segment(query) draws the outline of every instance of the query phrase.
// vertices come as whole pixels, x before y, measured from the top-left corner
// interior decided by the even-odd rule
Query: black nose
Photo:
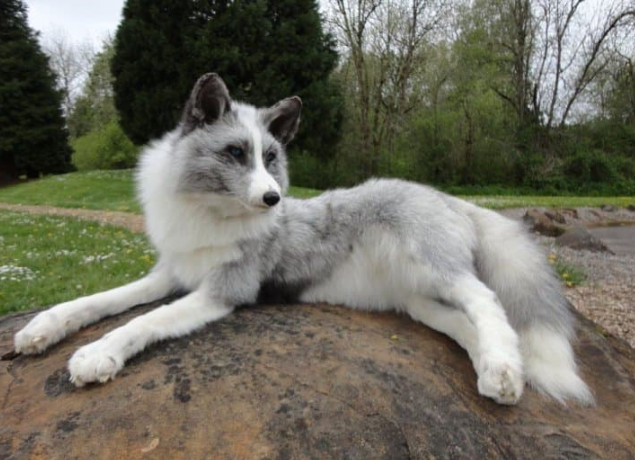
[[[263,199],[264,203],[270,207],[276,205],[280,200],[280,196],[277,192],[271,191],[264,193]]]

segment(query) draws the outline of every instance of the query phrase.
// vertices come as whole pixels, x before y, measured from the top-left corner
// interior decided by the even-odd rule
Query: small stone
[[[560,212],[565,215],[571,218],[575,219],[579,219],[579,214],[577,209],[575,208],[565,208],[567,209],[562,209]]]
[[[548,218],[560,224],[566,224],[566,220],[564,216],[558,211],[552,210],[548,210],[544,212],[544,213]]]

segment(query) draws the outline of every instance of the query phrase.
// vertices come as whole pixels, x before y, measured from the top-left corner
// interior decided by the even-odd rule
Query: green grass
[[[62,175],[52,176],[37,180],[25,182],[0,189],[0,202],[16,204],[35,205],[47,205],[59,207],[92,209],[97,210],[124,211],[136,213],[140,213],[141,209],[135,198],[133,175],[133,170],[76,172]],[[322,192],[313,189],[298,187],[290,187],[289,195],[300,198],[307,198],[315,196]]]
[[[296,198],[300,198],[304,199],[307,198],[311,198],[320,195],[322,191],[314,189],[301,187],[297,187],[291,186],[288,191],[289,195]]]
[[[132,169],[120,171],[100,171],[78,172],[48,177],[38,180],[0,188],[0,202],[35,205],[48,205],[62,207],[111,210],[141,213],[140,207],[135,199]],[[462,198],[488,208],[495,209],[530,206],[547,207],[566,207],[589,206],[594,207],[607,204],[619,207],[624,207],[635,203],[635,197],[605,197],[506,195],[457,195]],[[299,198],[310,198],[320,194],[320,190],[298,187],[290,187],[289,195]]]
[[[68,217],[50,216],[37,216],[19,212],[0,211],[0,315],[31,308],[41,308],[125,284],[146,274],[153,264],[156,256],[145,236],[112,226],[102,225]],[[582,283],[586,277],[583,271],[559,260],[552,254],[548,258],[565,286],[572,287]]]
[[[500,195],[488,196],[473,196],[460,196],[462,198],[484,207],[492,209],[499,209],[519,207],[579,207],[583,206],[592,207],[597,207],[606,204],[618,207],[625,207],[631,204],[635,204],[635,197],[602,197],[562,196],[504,196]]]
[[[554,253],[551,253],[547,259],[559,276],[564,286],[569,287],[577,286],[583,283],[587,279],[586,275],[582,269],[573,265],[567,263],[558,258]]]
[[[51,305],[124,284],[146,273],[153,263],[154,253],[144,236],[118,228],[64,217],[38,216],[14,212],[0,211],[0,315],[19,310]],[[47,205],[76,208],[99,209],[139,212],[139,207],[134,200],[132,171],[96,171],[55,176],[0,189],[0,202]],[[624,206],[635,201],[631,198],[516,196],[468,196],[470,201],[492,208],[523,206],[574,206],[608,204]],[[552,257],[550,261],[566,286],[576,286],[585,280],[585,273],[578,268],[568,265]],[[318,195],[320,191],[292,186],[290,195],[305,198]]]
[[[47,205],[61,207],[112,210],[117,211],[140,212],[140,208],[134,197],[133,170],[122,170],[120,171],[101,171],[79,172],[47,177],[39,180],[25,182],[0,189],[0,202],[33,205]]]
[[[145,274],[153,266],[155,254],[144,235],[118,228],[66,217],[38,216],[15,212],[0,211],[0,315],[14,311],[51,305],[127,283]]]

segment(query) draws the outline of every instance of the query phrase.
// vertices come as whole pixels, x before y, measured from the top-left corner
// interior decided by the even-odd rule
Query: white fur
[[[392,309],[403,304],[403,295],[404,289],[411,291],[420,284],[430,281],[430,277],[421,273],[421,266],[410,261],[407,250],[392,234],[375,230],[366,232],[360,244],[356,247],[347,261],[335,269],[329,278],[322,283],[306,291],[300,299],[304,302],[326,302],[334,304],[344,304],[353,308],[381,310]]]
[[[184,298],[146,314],[111,332],[98,341],[81,348],[74,354],[69,363],[71,379],[78,386],[95,381],[103,382],[111,379],[123,366],[126,359],[140,351],[150,343],[166,338],[184,335],[231,312],[231,307],[219,304],[205,289],[203,279],[212,269],[237,258],[240,254],[237,245],[239,240],[258,235],[275,223],[276,212],[256,213],[222,197],[201,196],[199,200],[185,199],[174,190],[173,146],[174,137],[168,136],[147,150],[139,170],[139,194],[145,208],[146,230],[152,242],[160,251],[160,263],[154,276],[173,279],[177,282],[165,284],[183,286],[194,291]],[[123,309],[129,307],[129,301],[120,291],[114,290],[99,295],[112,296]],[[254,133],[254,142],[257,146],[260,138]],[[155,296],[152,300],[165,296],[166,292]],[[49,311],[56,313],[59,306]],[[62,339],[54,336],[53,342]]]
[[[249,198],[249,205],[256,207],[269,207],[263,203],[263,197],[266,192],[273,191],[279,193],[281,192],[279,184],[275,180],[267,171],[264,165],[263,158],[263,153],[262,136],[256,120],[257,114],[253,107],[245,106],[240,105],[238,109],[241,111],[240,120],[249,132],[252,138],[255,164],[254,170],[250,175],[250,182],[248,194]]]
[[[217,320],[232,312],[232,308],[210,302],[206,293],[202,289],[193,292],[171,304],[163,306],[131,321],[127,324],[107,334],[99,340],[83,347],[76,351],[69,362],[69,369],[72,381],[78,386],[82,386],[86,383],[95,381],[104,382],[114,378],[117,372],[122,369],[126,360],[141,351],[150,343],[187,334],[209,322]]]
[[[243,121],[252,138],[256,161],[254,172],[250,175],[249,204],[215,194],[184,196],[176,191],[179,151],[176,132],[148,147],[142,158],[138,174],[139,194],[144,207],[147,233],[160,254],[159,265],[146,278],[116,289],[62,304],[38,315],[15,338],[16,351],[27,353],[40,352],[70,333],[105,316],[119,313],[134,305],[161,298],[179,286],[191,290],[189,295],[137,318],[77,351],[69,362],[70,378],[79,386],[96,381],[103,382],[113,378],[128,358],[155,341],[184,335],[229,313],[233,305],[225,305],[205,282],[206,276],[216,268],[241,257],[239,241],[258,238],[276,225],[277,207],[265,213],[253,211],[262,204],[262,197],[269,189],[280,193],[280,187],[264,167],[262,138],[255,122],[256,112],[248,107],[238,106]],[[496,293],[474,275],[445,274],[413,256],[417,251],[412,239],[402,239],[378,226],[365,230],[346,260],[335,267],[328,278],[303,293],[301,300],[308,302],[320,301],[366,309],[398,309],[451,337],[467,350],[478,376],[478,392],[503,404],[514,404],[522,394],[525,374],[533,385],[559,399],[572,395],[583,401],[591,401],[590,393],[577,375],[572,351],[567,338],[543,328],[535,328],[518,335],[511,326]],[[520,236],[507,252],[495,250],[501,240],[507,243],[518,235],[516,225],[466,203],[454,202],[465,214],[448,212],[432,193],[425,204],[414,199],[409,205],[412,210],[412,228],[417,228],[431,207],[440,209],[449,234],[469,248],[477,247],[476,238],[498,266],[519,270],[523,257],[538,257],[533,250],[524,250],[525,241]],[[511,291],[523,280],[507,276],[493,280]],[[441,305],[439,298],[459,308]]]
[[[193,290],[198,287],[207,273],[215,267],[235,259],[239,254],[236,244],[239,240],[257,236],[275,223],[276,210],[266,213],[256,213],[222,197],[201,197],[199,202],[184,198],[174,191],[173,168],[170,138],[156,144],[144,155],[138,176],[139,192],[145,210],[146,230],[152,242],[160,251],[162,262],[181,285]]]
[[[479,376],[478,383],[479,393],[494,398],[497,402],[505,404],[514,404],[521,396],[524,386],[522,361],[519,348],[519,340],[517,334],[510,326],[503,308],[498,301],[496,294],[475,277],[466,275],[458,280],[456,284],[448,294],[448,298],[464,308],[468,318],[474,326],[477,334],[479,360],[476,369]]]
[[[449,313],[443,314],[433,300],[438,280],[435,273],[409,257],[409,248],[403,246],[395,236],[381,232],[370,232],[352,254],[347,263],[338,267],[326,281],[303,294],[301,300],[305,302],[325,302],[365,309],[393,309],[397,306],[407,310],[411,316],[452,337],[468,351],[479,377],[478,382],[479,392],[503,404],[515,404],[521,396],[524,386],[522,361],[519,349],[518,336],[508,323],[503,307],[499,304],[495,294],[475,277],[467,276],[459,279],[454,287],[445,295],[464,308],[467,314],[441,306]],[[404,302],[403,292],[424,292],[415,302]]]
[[[155,271],[147,276],[130,284],[107,291],[84,297],[60,304],[54,308],[41,313],[34,318],[28,325],[16,334],[15,341],[16,351],[27,354],[41,352],[67,335],[78,330],[82,327],[95,322],[104,317],[113,315],[125,310],[132,306],[152,301],[165,296],[173,289],[174,284],[165,271]]]
[[[567,398],[572,397],[585,404],[593,404],[594,398],[590,390],[577,374],[577,368],[571,346],[566,338],[543,326],[536,326],[521,334],[521,349],[523,353],[523,359],[528,381],[532,386],[540,391],[553,397],[563,404]]]

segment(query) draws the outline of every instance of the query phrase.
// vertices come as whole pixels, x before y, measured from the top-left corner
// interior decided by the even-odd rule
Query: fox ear
[[[226,111],[230,110],[231,101],[228,89],[223,81],[217,73],[207,73],[200,77],[194,86],[185,107],[182,118],[183,130],[183,134],[187,134],[196,128],[205,124],[211,124],[221,117]]]
[[[299,126],[302,103],[301,99],[297,96],[293,96],[282,100],[271,107],[263,111],[262,119],[266,127],[281,144],[285,145],[291,141],[297,132]]]

